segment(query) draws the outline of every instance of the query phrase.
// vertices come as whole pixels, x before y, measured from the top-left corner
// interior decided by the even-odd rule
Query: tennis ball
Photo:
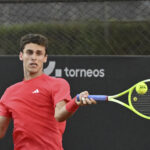
[[[142,95],[146,93],[148,90],[148,86],[145,84],[147,83],[141,82],[137,84],[136,87],[136,91],[137,93]]]

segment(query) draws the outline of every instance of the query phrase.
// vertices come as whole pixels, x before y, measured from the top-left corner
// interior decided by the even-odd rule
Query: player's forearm
[[[55,119],[59,122],[65,121],[66,120],[71,116],[72,116],[73,113],[68,112],[65,108],[64,106],[58,113],[55,113]]]
[[[4,129],[2,128],[0,128],[0,139],[4,137],[5,133]]]
[[[5,134],[9,124],[10,119],[6,117],[2,116],[0,116],[0,139],[4,137]]]
[[[89,100],[88,95],[89,95],[87,91],[83,91],[85,92],[81,92],[79,96],[79,101],[76,100],[76,97],[72,100],[67,103],[64,101],[59,102],[56,106],[55,109],[55,116],[56,120],[61,122],[62,121],[66,120],[67,119],[77,110],[79,106],[83,106],[87,105],[96,104],[96,101],[95,100],[91,98]]]
[[[63,102],[60,103],[56,106],[55,111],[55,119],[60,122],[67,120],[70,116],[72,116],[73,113],[77,110],[79,106],[76,104],[75,99],[75,97],[73,100],[67,103],[63,104]]]

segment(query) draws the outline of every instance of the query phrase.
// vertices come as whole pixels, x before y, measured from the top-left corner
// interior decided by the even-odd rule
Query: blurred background
[[[148,0],[87,0],[0,0],[0,55],[15,55],[19,53],[19,41],[21,36],[28,33],[40,33],[48,37],[49,41],[49,54],[52,55],[150,55],[150,1]]]

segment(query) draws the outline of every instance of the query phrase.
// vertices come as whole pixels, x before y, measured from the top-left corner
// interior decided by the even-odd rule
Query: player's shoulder
[[[45,73],[44,76],[45,80],[51,84],[68,84],[68,81],[63,78],[58,78],[46,75]]]
[[[11,91],[16,90],[20,88],[22,84],[22,82],[19,82],[15,83],[11,85],[7,88],[7,91]]]

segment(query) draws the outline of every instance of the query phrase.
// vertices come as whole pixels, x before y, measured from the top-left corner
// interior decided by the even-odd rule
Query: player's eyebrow
[[[30,49],[28,49],[25,51],[33,54],[34,52],[34,50]],[[42,50],[36,50],[35,53],[42,53]]]

